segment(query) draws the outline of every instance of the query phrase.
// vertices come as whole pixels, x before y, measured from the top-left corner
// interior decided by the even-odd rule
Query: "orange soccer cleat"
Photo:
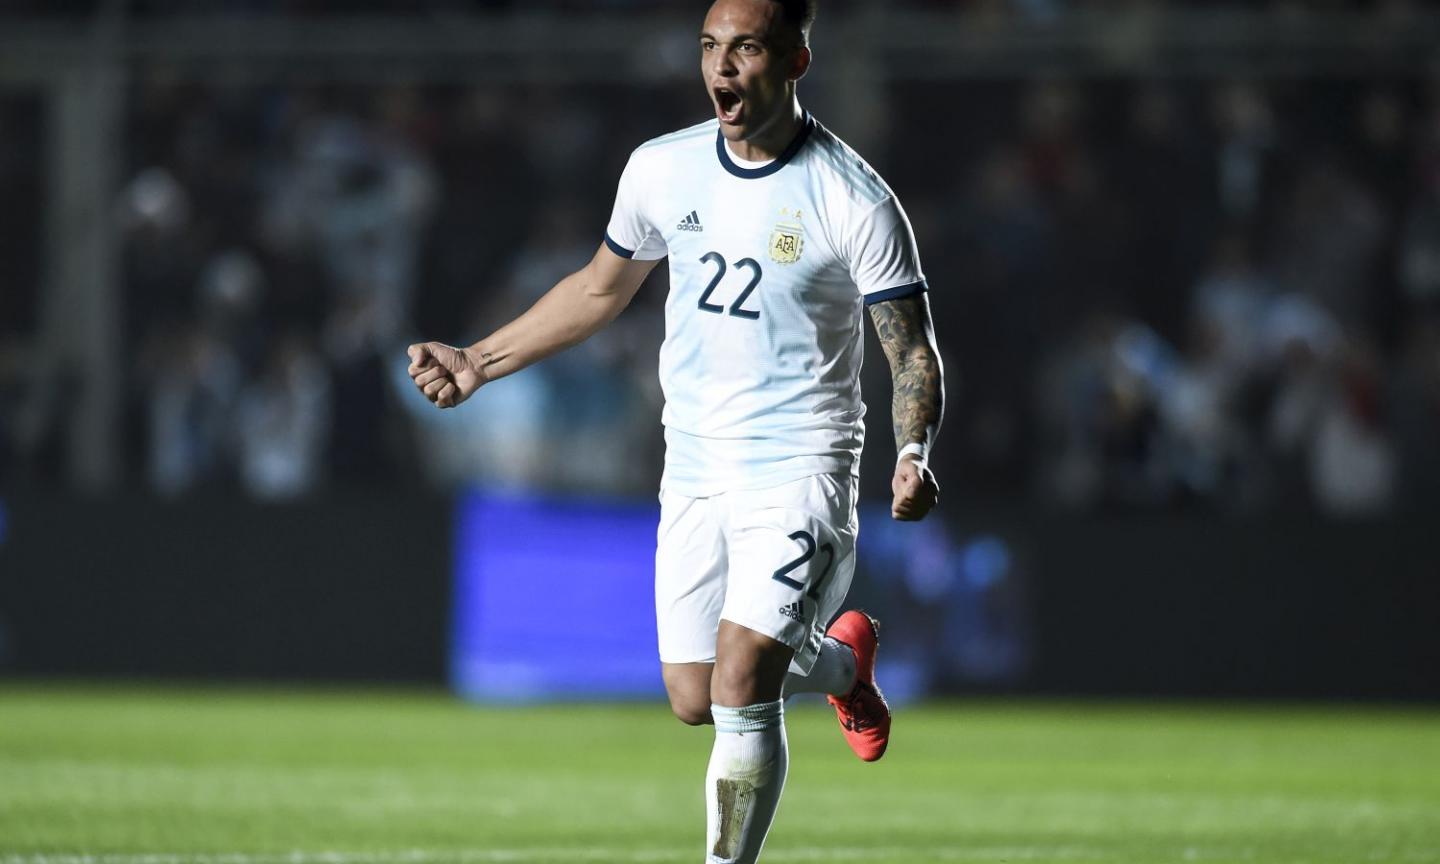
[[[891,712],[875,681],[875,659],[878,642],[878,621],[862,611],[849,610],[838,617],[825,634],[850,648],[856,657],[856,680],[850,691],[843,696],[828,696],[827,700],[835,709],[847,743],[860,759],[869,763],[880,759],[887,747],[891,724]]]

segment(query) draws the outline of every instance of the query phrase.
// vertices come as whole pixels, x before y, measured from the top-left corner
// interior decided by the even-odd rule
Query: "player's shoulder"
[[[816,120],[810,136],[809,161],[828,186],[842,190],[857,206],[872,207],[893,196],[893,191],[867,161],[837,135]]]
[[[676,176],[690,176],[694,165],[707,158],[713,158],[713,139],[718,133],[718,119],[709,120],[647,140],[634,149],[630,155],[626,172],[631,178],[631,182],[647,185],[671,183]]]
[[[671,152],[675,150],[707,145],[712,141],[718,130],[718,119],[711,118],[697,124],[668,133],[645,141],[635,149],[634,154]]]

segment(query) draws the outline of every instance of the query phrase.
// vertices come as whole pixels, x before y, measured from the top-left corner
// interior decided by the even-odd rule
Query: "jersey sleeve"
[[[632,153],[620,179],[611,218],[606,229],[605,242],[612,252],[624,258],[642,260],[657,260],[666,256],[668,249],[663,237],[646,218],[646,187],[643,169],[637,162],[637,154]]]
[[[921,293],[928,289],[919,261],[918,250],[909,221],[896,198],[891,194],[861,217],[851,230],[848,244],[849,268],[852,279],[864,297],[866,305]]]

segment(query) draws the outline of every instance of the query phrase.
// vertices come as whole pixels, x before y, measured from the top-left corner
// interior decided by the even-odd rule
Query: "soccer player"
[[[458,405],[484,385],[587,338],[617,316],[661,257],[670,260],[665,337],[659,356],[666,440],[655,584],[660,659],[671,706],[682,722],[716,727],[706,779],[708,862],[756,862],[775,812],[788,767],[782,700],[794,692],[826,692],[852,749],[866,762],[881,758],[888,741],[891,715],[873,676],[878,630],[870,616],[851,609],[824,628],[844,600],[855,566],[857,476],[864,431],[859,379],[863,344],[862,309],[867,307],[889,361],[893,384],[892,419],[899,457],[892,482],[894,519],[921,520],[937,502],[938,486],[925,461],[942,417],[942,374],[913,233],[894,194],[860,157],[800,107],[795,87],[810,66],[814,0],[715,0],[699,35],[702,78],[713,102],[714,119],[647,142],[634,151],[622,175],[604,241],[586,267],[562,280],[519,317],[466,349],[431,342],[409,346],[413,382],[440,409]]]

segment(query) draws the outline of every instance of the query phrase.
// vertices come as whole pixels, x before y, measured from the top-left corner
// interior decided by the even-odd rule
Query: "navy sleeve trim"
[[[924,279],[916,282],[879,291],[864,295],[864,301],[867,306],[880,302],[912,296],[928,291],[928,285]]]
[[[636,251],[625,248],[614,240],[607,232],[604,237],[605,245],[615,254],[620,257],[627,259],[632,259]]]

